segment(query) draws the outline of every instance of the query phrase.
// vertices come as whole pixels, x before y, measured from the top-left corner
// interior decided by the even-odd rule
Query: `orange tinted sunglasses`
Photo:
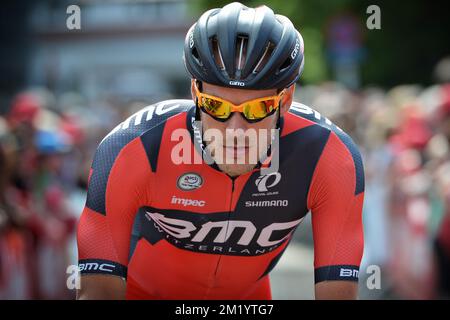
[[[279,108],[281,100],[286,91],[284,88],[278,95],[265,97],[249,100],[239,105],[236,105],[229,101],[216,96],[203,93],[198,89],[197,82],[195,82],[194,86],[197,100],[197,106],[204,112],[208,114],[215,119],[223,122],[228,120],[234,112],[240,112],[248,122],[258,122],[271,115]]]

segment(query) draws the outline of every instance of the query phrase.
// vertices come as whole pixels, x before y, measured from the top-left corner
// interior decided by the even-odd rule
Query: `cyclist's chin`
[[[233,177],[245,174],[246,173],[250,172],[254,169],[256,165],[254,164],[218,164],[219,169],[223,172]]]
[[[213,148],[210,144],[210,151],[213,158],[221,171],[233,177],[247,173],[254,169],[261,155],[258,155],[257,148],[253,147],[246,147],[242,148],[232,147],[223,147],[225,146],[218,147],[221,152],[216,152],[217,148]]]

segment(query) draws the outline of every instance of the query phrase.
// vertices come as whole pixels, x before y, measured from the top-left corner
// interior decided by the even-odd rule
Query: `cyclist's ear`
[[[286,89],[285,93],[282,98],[281,103],[280,116],[283,116],[289,109],[293,101],[294,91],[295,93],[295,88],[296,84],[294,82],[294,84],[287,88]]]
[[[195,81],[196,81],[195,79],[191,79],[191,95],[192,99],[195,103],[196,100],[195,87]]]

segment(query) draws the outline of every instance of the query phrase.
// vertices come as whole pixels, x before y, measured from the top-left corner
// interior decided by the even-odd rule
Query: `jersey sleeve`
[[[134,219],[138,210],[143,203],[149,200],[148,187],[152,181],[151,172],[144,148],[139,137],[125,143],[113,135],[101,143],[96,151],[90,172],[86,204],[80,218],[77,233],[79,268],[81,275],[95,273],[114,275],[126,278],[131,236]]]
[[[341,280],[358,281],[359,268],[363,252],[363,234],[362,211],[364,195],[364,174],[361,156],[357,148],[349,136],[342,132],[336,133],[332,131],[315,169],[308,197],[308,206],[311,210],[314,246],[315,284],[322,281]]]

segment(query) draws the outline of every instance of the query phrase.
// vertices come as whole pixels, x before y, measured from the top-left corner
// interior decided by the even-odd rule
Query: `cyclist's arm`
[[[125,299],[126,289],[126,283],[125,279],[118,277],[114,277],[107,275],[85,275],[80,277],[80,290],[77,291],[77,300],[121,300]]]
[[[312,219],[314,247],[315,287],[316,299],[357,299],[359,268],[363,252],[363,235],[362,212],[364,193],[364,176],[361,157],[356,147],[348,137],[344,138],[345,144],[335,133],[331,134],[315,170],[308,199],[308,205],[312,212]]]
[[[103,142],[97,149],[89,179],[87,201],[79,221],[77,238],[78,242],[79,264],[81,279],[81,287],[77,293],[78,299],[125,299],[127,269],[131,234],[135,216],[141,204],[149,198],[143,185],[151,181],[150,177],[151,171],[145,152],[139,137],[126,144],[123,148],[112,139]]]
[[[350,281],[326,281],[320,282],[315,284],[315,298],[318,300],[354,300],[358,298],[358,283]]]

